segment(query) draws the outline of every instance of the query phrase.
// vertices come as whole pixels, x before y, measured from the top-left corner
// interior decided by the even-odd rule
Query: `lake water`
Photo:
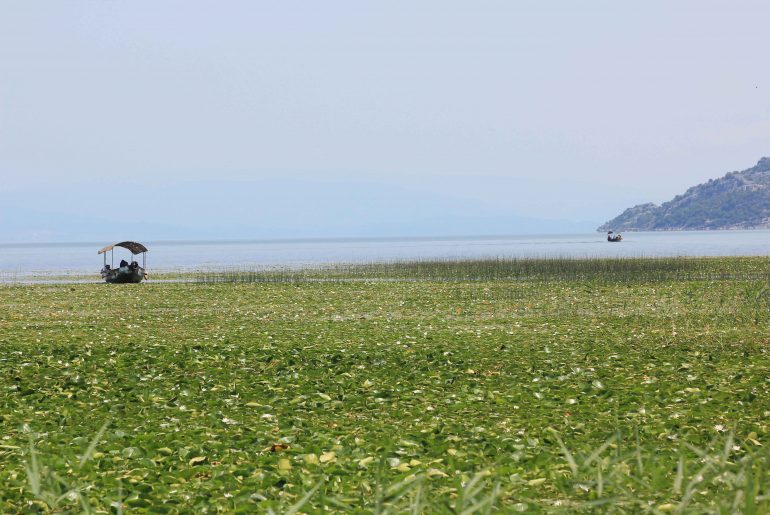
[[[198,242],[148,242],[147,265],[149,271],[183,271],[284,266],[293,267],[339,262],[364,262],[397,260],[502,257],[618,257],[770,255],[770,230],[748,231],[710,231],[625,233],[623,242],[610,244],[603,233],[567,235],[419,238],[347,239],[281,240]],[[64,275],[98,273],[103,263],[96,251],[108,242],[64,244],[0,244],[0,274],[5,276]],[[128,250],[117,248],[114,255],[116,265],[122,258],[131,259]]]

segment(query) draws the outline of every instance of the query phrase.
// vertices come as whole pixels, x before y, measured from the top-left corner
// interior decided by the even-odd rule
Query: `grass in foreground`
[[[310,281],[182,284],[6,286],[0,289],[0,512],[35,512],[332,511],[483,513],[501,511],[767,512],[770,508],[768,435],[770,362],[767,357],[770,292],[765,272],[769,263],[761,259],[711,259],[626,271],[625,280],[608,280],[606,272],[618,263],[595,263],[580,275],[531,264],[526,278],[470,278],[461,267],[425,270],[423,280],[411,264],[389,267],[391,280],[367,282],[362,271],[354,281]]]

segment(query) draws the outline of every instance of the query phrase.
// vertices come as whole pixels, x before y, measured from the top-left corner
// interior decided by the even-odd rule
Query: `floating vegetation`
[[[770,360],[767,354],[770,298],[766,258],[641,260],[520,260],[423,262],[334,266],[322,269],[196,275],[197,282],[112,286],[93,284],[4,286],[0,297],[0,512],[375,512],[379,513],[608,512],[764,513],[770,510]]]

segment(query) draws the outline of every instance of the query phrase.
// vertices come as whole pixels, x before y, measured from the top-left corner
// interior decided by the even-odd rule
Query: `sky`
[[[19,241],[72,239],[122,239],[121,234],[164,239],[225,236],[229,238],[481,234],[590,231],[635,203],[666,201],[695,184],[752,166],[770,151],[769,3],[757,1],[489,1],[237,1],[0,0],[0,239]]]

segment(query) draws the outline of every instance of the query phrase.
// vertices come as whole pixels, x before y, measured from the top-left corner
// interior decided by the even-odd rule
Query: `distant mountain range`
[[[108,189],[102,184],[85,184],[20,193],[0,192],[0,243],[23,242],[107,242],[123,240],[151,241],[168,240],[237,240],[303,238],[453,236],[482,235],[580,233],[589,232],[597,222],[528,217],[515,211],[515,206],[497,206],[436,193],[360,181],[333,182],[277,178],[258,181],[229,182],[225,181],[185,182],[163,186],[138,188],[131,184],[130,178],[114,178]]]
[[[627,209],[617,217],[598,227],[596,231],[646,231],[747,229],[770,228],[770,158],[764,156],[755,166],[746,170],[732,172],[719,179],[714,179],[690,188],[684,193],[661,205],[650,203],[638,205]]]

